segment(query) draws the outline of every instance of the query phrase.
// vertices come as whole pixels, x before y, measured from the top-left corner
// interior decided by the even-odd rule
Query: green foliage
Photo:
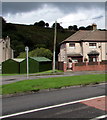
[[[33,80],[25,80],[14,83],[9,84],[5,85],[2,86],[2,93],[5,94],[12,94],[24,92],[34,91],[44,89],[56,88],[60,88],[65,86],[65,87],[69,86],[82,85],[94,84],[107,81],[105,78],[106,78],[105,75],[106,74],[97,74],[93,75],[87,75],[73,76],[59,77],[55,78],[57,77],[53,78],[45,78]]]
[[[3,38],[6,38],[4,37],[9,36],[11,40],[11,46],[14,51],[15,55],[15,57],[19,56],[20,51],[21,52],[25,52],[24,47],[27,46],[29,47],[30,51],[35,50],[33,49],[40,47],[38,48],[43,47],[52,51],[53,51],[54,32],[54,29],[53,28],[45,27],[41,27],[37,25],[25,25],[15,24],[9,23],[9,24],[4,22],[5,26],[3,27],[2,34]],[[74,33],[75,32],[64,30],[62,32],[62,28],[60,31],[58,28],[57,33],[57,42],[56,46],[58,46],[60,42],[61,42]],[[56,51],[58,51],[57,49]]]
[[[29,52],[29,57],[46,57],[47,58],[52,59],[52,53],[49,49],[41,48],[37,48]],[[20,58],[25,58],[26,56],[26,52],[21,52],[19,56],[17,57]]]

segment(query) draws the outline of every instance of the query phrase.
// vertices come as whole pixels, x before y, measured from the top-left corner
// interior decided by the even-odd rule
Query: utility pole
[[[55,56],[56,46],[56,42],[57,30],[57,21],[55,21],[55,25],[54,36],[54,42],[53,55],[53,72],[55,72]]]
[[[26,57],[27,63],[26,65],[27,69],[27,80],[29,77],[29,67],[28,54],[29,49],[26,45],[25,49],[26,53]]]

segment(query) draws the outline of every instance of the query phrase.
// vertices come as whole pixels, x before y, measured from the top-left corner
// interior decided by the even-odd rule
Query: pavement
[[[69,71],[67,72],[61,73],[57,73],[53,75],[41,74],[29,74],[29,79],[28,77],[29,80],[32,79],[47,78],[53,77],[57,77],[72,76],[78,75],[93,74],[104,74],[107,72],[105,71],[83,71],[77,72]],[[27,76],[25,75],[16,75],[12,76],[1,76],[2,82],[2,84],[7,84],[19,81],[23,80],[27,80]]]
[[[70,120],[75,118],[76,119],[78,118],[82,120],[86,119],[88,120],[92,119],[97,120],[102,117],[104,118],[107,112],[107,108],[105,106],[107,98],[106,92],[105,89],[107,86],[107,84],[106,84],[102,83],[104,84],[86,86],[82,87],[77,87],[77,86],[69,88],[64,89],[60,89],[51,91],[44,91],[32,94],[17,96],[5,98],[2,99],[2,109],[3,114],[2,118],[5,120],[18,120],[16,119],[25,120],[35,120],[39,118],[43,119],[52,118],[50,119],[54,118],[59,120],[59,118],[70,118]],[[96,118],[98,119],[93,119]]]

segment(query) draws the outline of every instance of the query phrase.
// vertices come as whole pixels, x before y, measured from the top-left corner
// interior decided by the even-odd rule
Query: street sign
[[[25,51],[29,51],[29,47],[26,46],[25,49]]]

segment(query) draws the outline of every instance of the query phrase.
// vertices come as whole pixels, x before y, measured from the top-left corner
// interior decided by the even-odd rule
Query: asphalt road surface
[[[68,72],[60,73],[60,75],[55,74],[57,75],[48,75],[44,74],[46,75],[38,74],[29,74],[29,80],[32,79],[46,78],[53,77],[57,77],[72,76],[78,75],[93,74],[104,74],[107,72],[105,71],[85,71],[75,72],[72,71]],[[0,76],[2,80],[2,84],[7,84],[19,81],[24,80],[28,79],[27,78],[26,75],[16,75],[12,76]]]
[[[50,91],[44,91],[33,94],[26,95],[13,97],[3,98],[3,118],[6,120],[12,119],[13,120],[18,120],[16,119],[20,118],[20,120],[27,120],[29,117],[29,120],[32,120],[38,118],[71,118],[69,119],[75,118],[79,118],[84,119],[82,118],[92,119],[97,117],[102,116],[106,114],[106,111],[101,109],[98,109],[94,107],[87,105],[82,102],[85,99],[96,97],[106,95],[106,90],[107,84],[102,84],[98,85],[94,85],[81,87],[73,87],[65,89],[62,89]],[[58,106],[56,107],[51,107],[53,106]],[[75,102],[75,101],[79,101],[80,102]],[[99,101],[101,101],[100,99]]]

